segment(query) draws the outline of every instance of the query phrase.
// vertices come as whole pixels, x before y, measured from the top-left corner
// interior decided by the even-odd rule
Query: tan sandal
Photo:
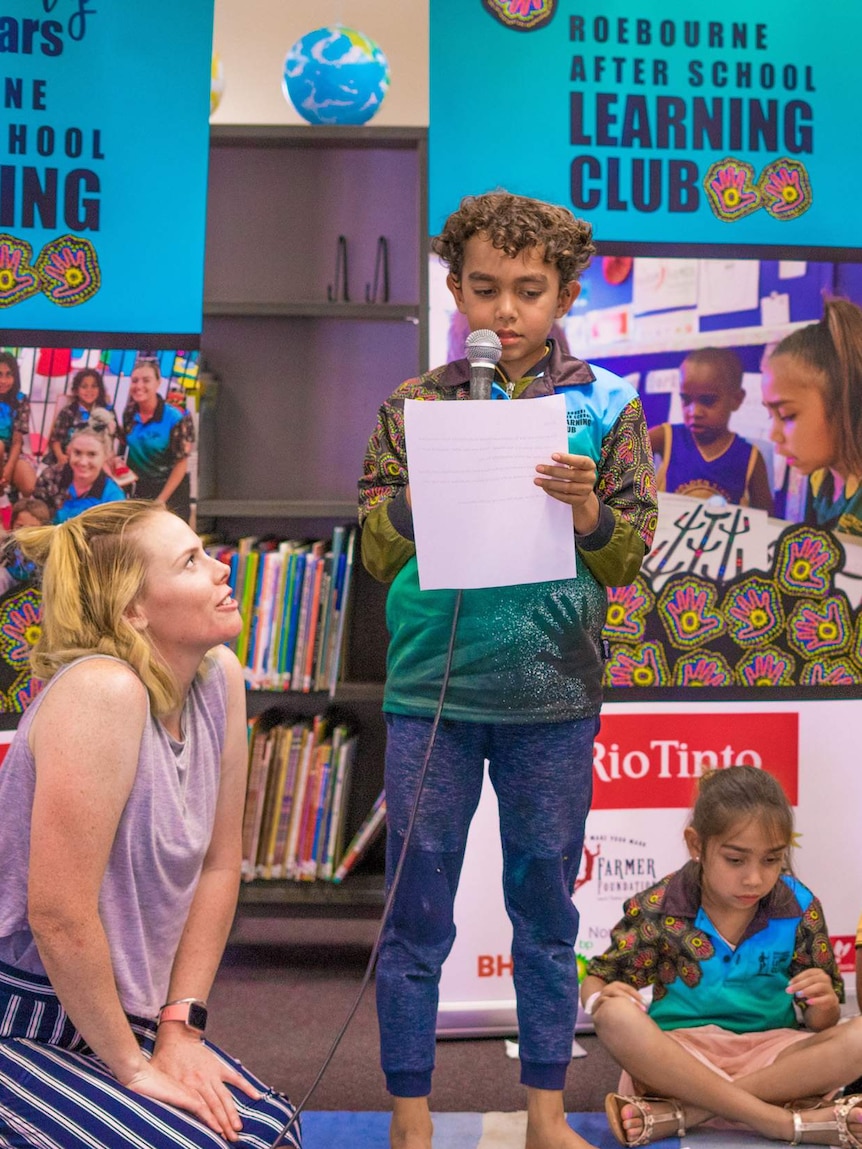
[[[832,1102],[833,1118],[827,1121],[803,1122],[800,1111],[793,1110],[794,1139],[789,1143],[793,1146],[820,1143],[807,1141],[804,1135],[811,1132],[832,1132],[837,1134],[838,1140],[837,1144],[844,1149],[862,1149],[862,1122],[853,1122],[858,1128],[858,1134],[851,1132],[848,1126],[848,1118],[853,1110],[862,1107],[862,1095],[854,1095]]]
[[[627,1096],[609,1092],[605,1100],[605,1111],[610,1128],[619,1143],[629,1149],[650,1144],[655,1140],[673,1136],[684,1137],[686,1132],[684,1113],[681,1103],[671,1098]],[[643,1123],[642,1133],[634,1140],[629,1140],[623,1123],[622,1108],[628,1104],[635,1108]],[[651,1106],[655,1104],[667,1104],[670,1108],[669,1112],[654,1114]],[[659,1133],[656,1127],[674,1123],[676,1129]]]

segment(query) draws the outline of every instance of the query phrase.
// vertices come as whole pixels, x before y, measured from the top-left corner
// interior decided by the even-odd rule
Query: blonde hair
[[[67,447],[79,436],[88,435],[97,440],[108,457],[113,453],[113,441],[116,430],[116,421],[112,413],[104,408],[94,407],[90,412],[87,419],[73,425],[70,434]]]
[[[163,504],[144,500],[131,500],[98,505],[59,525],[20,528],[14,535],[24,555],[42,568],[41,582],[43,591],[41,634],[30,655],[34,675],[47,682],[60,668],[83,656],[96,653],[113,656],[129,664],[147,689],[152,713],[157,716],[173,711],[181,702],[181,692],[174,675],[145,636],[130,622],[130,610],[144,586],[149,565],[140,541],[147,522],[152,516],[171,513]]]

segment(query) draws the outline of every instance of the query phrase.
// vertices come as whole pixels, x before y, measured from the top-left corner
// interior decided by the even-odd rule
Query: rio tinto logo
[[[779,780],[790,802],[796,806],[798,794],[798,713],[777,713],[676,713],[647,715],[603,715],[593,754],[593,809],[607,809],[687,807],[692,803],[696,781],[704,771],[734,765],[750,765],[767,771]]]

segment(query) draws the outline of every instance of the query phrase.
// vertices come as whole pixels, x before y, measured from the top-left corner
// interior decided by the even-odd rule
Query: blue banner
[[[752,255],[791,249],[837,258],[855,258],[850,249],[862,247],[862,219],[851,197],[859,183],[862,158],[856,145],[860,107],[857,55],[862,29],[862,6],[831,0],[812,6],[808,0],[727,0],[720,6],[687,0],[435,0],[431,7],[430,226],[435,233],[463,195],[501,188],[564,204],[591,221],[602,250],[634,253],[649,244],[669,249],[749,248]]]
[[[147,0],[146,4],[106,0],[5,0],[0,9],[3,115],[0,121],[0,314],[4,327],[18,334],[37,333],[42,344],[74,332],[157,336],[156,343],[188,346],[201,329],[213,0]]]

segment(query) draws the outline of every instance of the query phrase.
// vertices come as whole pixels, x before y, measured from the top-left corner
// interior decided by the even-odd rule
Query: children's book
[[[343,843],[344,825],[352,765],[355,753],[356,737],[350,736],[346,726],[338,726],[333,735],[333,756],[334,770],[331,801],[327,819],[325,845],[318,871],[319,876],[325,880],[332,880],[336,859],[343,855]]]
[[[286,854],[288,834],[291,823],[300,757],[303,747],[303,741],[308,731],[307,725],[300,720],[291,725],[286,737],[287,747],[286,752],[287,764],[272,867],[272,878],[281,878],[286,876]]]
[[[288,581],[292,567],[291,561],[299,544],[296,540],[284,540],[279,545],[278,550],[280,557],[279,572],[274,594],[274,603],[269,654],[266,668],[264,685],[266,689],[281,689],[281,659],[285,639],[286,617],[288,610]]]
[[[326,556],[320,556],[316,570],[309,609],[310,613],[302,683],[303,692],[310,692],[314,681],[315,673],[315,661],[318,653],[320,637],[321,605],[324,599],[328,576],[326,570]]]
[[[294,788],[292,810],[285,852],[283,876],[294,880],[298,878],[298,851],[300,846],[308,780],[314,757],[315,738],[313,729],[306,725],[302,738],[302,744]]]
[[[322,595],[322,602],[319,651],[315,669],[315,690],[326,689],[329,677],[330,633],[337,595],[337,580],[341,556],[343,552],[346,530],[345,526],[334,526],[332,534],[331,546],[327,554],[327,573],[329,577],[325,597]]]
[[[314,880],[317,876],[317,861],[320,849],[321,829],[325,817],[330,791],[332,748],[331,739],[327,738],[318,745],[316,755],[317,761],[316,765],[317,779],[313,796],[309,804],[309,819],[300,867],[300,877],[304,880]]]
[[[243,667],[247,665],[253,619],[253,607],[257,585],[258,569],[260,557],[260,553],[252,548],[245,556],[243,567],[241,597],[238,601],[242,622],[242,628],[237,640],[236,652],[239,660]]]
[[[242,829],[242,877],[249,880],[252,876],[250,862],[250,853],[253,834],[253,825],[256,814],[263,762],[266,735],[258,728],[258,720],[253,720],[249,726],[248,773]]]
[[[346,542],[344,569],[340,592],[336,605],[336,618],[333,625],[335,637],[329,672],[329,694],[334,695],[339,677],[344,648],[346,629],[346,622],[349,611],[349,595],[351,583],[357,533],[356,528],[351,528]]]
[[[385,791],[381,791],[369,813],[350,843],[342,859],[333,875],[332,882],[337,883],[342,881],[356,865],[375,839],[385,824],[386,812]]]
[[[300,611],[304,586],[306,585],[305,568],[309,557],[305,550],[295,555],[289,590],[289,603],[286,609],[286,626],[283,656],[280,660],[283,690],[290,689],[294,682],[293,669],[300,626]]]
[[[289,726],[279,725],[274,728],[270,736],[273,742],[269,772],[272,782],[268,790],[262,821],[261,841],[258,851],[257,877],[272,878],[277,835],[283,801],[288,757],[291,738],[291,730]]]
[[[252,880],[256,875],[256,860],[268,780],[268,773],[272,747],[269,728],[259,725],[253,738],[248,787],[244,812],[243,835],[243,858],[241,874],[245,880]]]
[[[250,669],[246,675],[252,689],[262,688],[267,683],[270,648],[272,639],[276,589],[281,568],[282,556],[279,550],[270,550],[262,555],[259,589],[254,609],[253,643],[249,658]]]
[[[313,643],[314,632],[312,606],[316,593],[319,597],[319,579],[322,575],[322,566],[325,543],[319,540],[311,544],[309,553],[307,557],[299,612],[296,650],[292,671],[291,688],[303,692],[306,673],[306,661],[309,643]]]

